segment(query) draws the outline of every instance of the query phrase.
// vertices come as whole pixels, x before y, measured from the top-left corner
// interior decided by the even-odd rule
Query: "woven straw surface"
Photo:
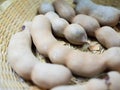
[[[0,9],[0,90],[40,90],[30,82],[26,81],[25,81],[20,77],[13,71],[12,70],[10,66],[8,65],[6,57],[7,53],[7,47],[9,43],[11,36],[12,35],[21,30],[21,27],[24,21],[31,20],[35,16],[37,12],[37,7],[38,9],[39,5],[43,0],[6,0],[5,3],[1,4]],[[98,2],[103,4],[107,2],[108,3],[111,5],[119,7],[120,5],[117,4],[119,4],[119,0],[98,0],[103,2]],[[38,54],[37,57],[40,58],[42,57]],[[114,4],[107,1],[115,2]],[[68,0],[66,1],[70,1],[72,0]],[[93,0],[95,1],[97,0]]]

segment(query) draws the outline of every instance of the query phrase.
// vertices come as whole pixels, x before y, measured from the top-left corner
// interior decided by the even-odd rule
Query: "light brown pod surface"
[[[88,15],[92,10],[96,8],[96,5],[90,0],[73,0],[76,5],[75,8],[76,13],[79,14],[84,14]]]
[[[65,28],[64,33],[66,39],[70,42],[76,45],[82,45],[82,44],[87,42],[87,35],[84,29],[84,28],[77,24],[71,24]]]
[[[87,42],[87,35],[84,29],[81,25],[75,24],[70,24],[67,22],[68,21],[62,18],[57,17],[58,15],[56,13],[52,12],[48,12],[45,16],[50,20],[52,27],[53,34],[58,37],[61,37],[67,39],[71,44],[78,45],[82,45]]]
[[[110,72],[108,73],[109,79],[109,85],[110,83],[109,88],[111,90],[119,90],[120,88],[120,84],[119,86],[120,80],[120,73],[118,72],[112,71],[114,72]]]
[[[48,52],[48,55],[50,59],[52,62],[53,63],[66,65],[66,58],[68,54],[72,49],[67,47],[62,44],[64,43],[58,43],[54,45],[53,45]]]
[[[105,27],[102,27],[99,29],[95,31],[95,35],[97,39],[103,46],[107,48],[114,47],[120,47],[120,34],[119,34],[112,28],[108,26],[103,26]]]
[[[56,65],[58,64],[54,65],[56,64],[51,65],[53,64],[39,63],[37,64],[36,64],[32,71],[31,77],[33,82],[37,85],[42,88],[49,89],[59,85],[63,85],[68,84],[68,83],[70,80],[72,76],[70,70],[67,68],[61,65]]]
[[[105,59],[106,60],[106,64],[107,68],[109,68],[111,70],[115,70],[120,72],[120,55],[119,57],[120,51],[120,47],[114,47],[110,48],[103,53],[102,56],[103,54],[102,59]]]
[[[118,21],[119,23],[120,14],[120,10],[117,9],[113,7],[109,6],[100,5],[93,2],[91,1],[93,0],[75,0],[73,1],[77,4],[76,5],[75,9],[78,14],[84,14],[89,15],[95,18],[96,19],[97,19],[100,24],[100,25],[105,26],[113,26],[117,25]]]
[[[91,79],[87,82],[83,84],[77,85],[65,85],[67,86],[63,85],[65,86],[60,86],[52,88],[51,90],[120,90],[120,84],[119,86],[120,80],[120,73],[119,73],[115,71],[110,71],[112,72],[108,72],[106,77],[102,79],[94,78]]]
[[[59,15],[57,13],[50,11],[51,12],[47,12],[45,15],[50,21],[51,23],[52,21],[53,20],[56,18],[59,18]]]
[[[72,23],[76,23],[82,26],[85,30],[88,36],[93,36],[94,37],[95,36],[95,32],[99,27],[100,29],[100,26],[97,20],[94,18],[87,15],[81,14],[76,15],[73,19],[72,22]]]
[[[52,3],[45,1],[41,2],[41,3],[38,9],[38,10],[40,14],[44,14],[48,12],[53,11],[54,13],[54,8],[52,4]]]
[[[65,29],[69,24],[65,19],[61,18],[54,18],[51,22],[53,30],[53,32],[56,36],[60,37],[64,37],[64,31]]]
[[[7,58],[8,62],[15,72],[25,79],[28,80],[30,80],[31,76],[31,71],[36,63],[38,63],[38,61],[33,54],[31,48],[31,42],[32,44],[31,37],[29,31],[29,27],[28,29],[27,25],[25,25],[25,30],[21,32],[19,32],[12,36],[12,37],[9,44],[8,49],[8,53]]]
[[[88,52],[81,52],[77,50],[72,50],[68,55],[66,58],[67,62],[66,60],[66,66],[75,74],[80,76],[91,77],[100,73],[105,70],[106,66],[107,67],[105,63],[106,61],[105,56],[103,60],[102,55],[95,55]],[[92,67],[95,66],[97,67]]]
[[[64,0],[55,0],[53,3],[54,7],[56,11],[60,16],[61,17],[69,21],[71,21],[74,16],[75,16],[75,12],[73,8]]]
[[[33,23],[32,26],[32,28],[30,32],[31,32],[32,38],[35,45],[38,51],[42,51],[40,53],[46,56],[47,56],[47,53],[49,49],[48,45],[51,46],[55,43],[57,42],[55,41],[57,41],[51,33],[52,32],[51,29],[51,25],[49,19],[43,15],[39,15],[35,17],[32,23]],[[38,40],[41,39],[43,40]]]
[[[113,7],[108,6],[98,5],[95,10],[92,10],[89,15],[97,19],[99,23],[103,26],[114,26],[118,24],[120,16],[120,10],[117,9]]]

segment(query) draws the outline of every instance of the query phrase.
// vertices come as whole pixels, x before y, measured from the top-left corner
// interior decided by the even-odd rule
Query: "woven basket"
[[[7,61],[6,57],[7,53],[7,49],[11,35],[12,35],[21,30],[21,27],[24,21],[32,20],[32,18],[36,15],[37,11],[37,9],[39,6],[39,4],[44,0],[8,0],[4,2],[0,5],[0,90],[41,90],[31,83],[32,82],[25,81],[14,72],[8,64]],[[119,1],[120,0],[98,0],[99,1],[99,3],[115,6],[115,7],[120,8]],[[36,57],[41,58],[41,56],[39,55]],[[66,0],[70,2],[72,0]],[[96,0],[94,0],[94,1],[98,1]]]

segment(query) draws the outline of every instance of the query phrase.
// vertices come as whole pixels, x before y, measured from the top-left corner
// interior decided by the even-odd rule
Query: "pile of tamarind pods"
[[[35,84],[41,88],[45,89],[56,90],[120,90],[120,84],[119,86],[120,80],[120,34],[112,28],[118,24],[120,17],[120,10],[110,6],[105,6],[97,4],[90,0],[73,0],[74,5],[75,3],[75,8],[71,7],[65,0],[56,0],[51,3],[49,2],[42,2],[39,8],[39,13],[41,14],[35,16],[31,22],[25,22],[22,27],[23,31],[19,32],[12,36],[8,47],[8,51],[7,58],[8,62],[16,73],[22,77],[26,80],[31,80]],[[64,38],[70,43],[74,45],[83,45],[87,43],[89,36],[97,39],[100,44],[104,46],[107,50],[100,54],[95,54],[88,52],[84,52],[67,46],[63,43],[56,39],[56,37]],[[68,85],[73,75],[91,78],[89,81],[81,85]],[[40,54],[44,56],[49,58],[52,63],[41,63],[32,52],[32,41]],[[104,72],[106,70],[110,70],[104,78],[95,78],[93,77]]]

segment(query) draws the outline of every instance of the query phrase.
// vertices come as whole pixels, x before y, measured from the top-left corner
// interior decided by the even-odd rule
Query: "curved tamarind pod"
[[[105,47],[107,48],[116,47],[120,47],[120,34],[117,32],[112,28],[108,26],[104,26],[95,31],[95,36],[100,43]]]
[[[98,54],[98,55],[90,53],[83,52],[76,50],[72,49],[74,48],[68,48],[70,47],[66,46],[60,42],[56,40],[54,36],[52,35],[52,31],[50,27],[50,23],[48,19],[43,15],[38,15],[40,16],[36,16],[33,20],[31,32],[31,34],[34,42],[36,40],[38,41],[35,43],[36,47],[40,48],[37,50],[41,53],[45,52],[46,57],[49,57],[51,61],[51,62],[59,64],[63,64],[69,68],[73,73],[78,75],[80,76],[91,77],[100,73],[106,69],[108,68],[109,69],[114,70],[118,70],[119,67],[120,69],[120,48],[118,47],[114,47],[109,49],[102,54]],[[46,23],[45,25],[46,29],[44,31],[43,27],[44,23]],[[115,63],[113,64],[107,64],[111,62]],[[111,58],[112,55],[117,56]],[[43,48],[44,44],[46,47],[47,48]],[[35,37],[38,36],[40,37]],[[42,37],[43,39],[40,38]],[[46,41],[44,41],[45,39]],[[46,26],[47,25],[49,26]],[[46,43],[47,42],[47,45]]]
[[[97,79],[93,78],[91,79],[87,82],[81,85],[72,85],[60,86],[52,88],[51,90],[119,90],[120,88],[120,84],[119,86],[120,80],[120,73],[113,71],[109,72],[108,71],[108,76],[105,78],[101,79]]]
[[[82,14],[79,14],[77,15],[73,18],[72,23],[76,23],[82,26],[85,30],[88,36],[96,37],[95,36],[95,32],[99,27],[100,29],[100,26],[97,20],[94,18],[90,16]]]
[[[85,14],[93,17],[98,20],[99,23],[104,26],[113,26],[117,25],[118,21],[119,23],[120,14],[120,10],[117,9],[113,7],[109,6],[105,6],[97,4],[96,5],[93,1],[92,3],[92,0],[75,0],[73,1],[77,4],[76,5],[75,9],[77,13],[81,14]]]
[[[73,8],[64,0],[55,0],[53,3],[53,5],[56,11],[60,16],[61,17],[65,19],[70,22],[71,22],[72,18],[75,16],[75,12]]]
[[[57,43],[57,41],[51,33],[52,31],[51,30],[51,26],[50,22],[46,17],[42,15],[37,15],[39,16],[35,16],[35,17],[32,23],[33,23],[32,26],[32,28],[30,32],[32,36],[34,44],[35,44],[38,51],[42,51],[40,53],[46,56],[50,46],[55,45],[53,44]],[[43,39],[38,41],[38,37],[40,40],[40,38]],[[46,35],[46,36],[43,35],[47,34]],[[48,46],[49,44],[49,48]],[[46,38],[43,38],[44,37]]]
[[[8,48],[8,54],[7,56],[8,62],[15,71],[16,73],[23,77],[25,78],[23,79],[30,80],[31,78],[31,71],[36,63],[38,63],[38,59],[37,61],[35,57],[34,57],[32,52],[31,51],[31,37],[29,33],[29,29],[28,27],[32,24],[28,23],[25,23],[25,24],[24,28],[26,29],[21,32],[17,33],[11,37],[11,38]],[[28,64],[29,62],[29,66]]]
[[[87,35],[84,29],[81,25],[75,24],[69,24],[66,20],[62,18],[57,17],[56,18],[57,14],[52,12],[53,13],[49,12],[44,16],[47,16],[51,23],[53,32],[55,36],[62,37],[63,38],[64,37],[71,43],[77,45],[81,45],[87,42]],[[54,16],[56,17],[51,20],[50,17],[54,17]],[[50,15],[50,16],[47,15],[51,14]]]
[[[31,80],[37,85],[41,88],[49,89],[59,85],[63,85],[68,83],[70,80],[72,76],[72,75],[69,69],[62,65],[51,64],[45,63],[41,63],[33,54],[31,48],[31,42],[32,44],[31,37],[29,31],[31,24],[32,23],[25,23],[23,27],[24,30],[13,35],[10,41],[8,48],[8,54],[7,56],[8,62],[15,72],[22,77],[27,80]]]

